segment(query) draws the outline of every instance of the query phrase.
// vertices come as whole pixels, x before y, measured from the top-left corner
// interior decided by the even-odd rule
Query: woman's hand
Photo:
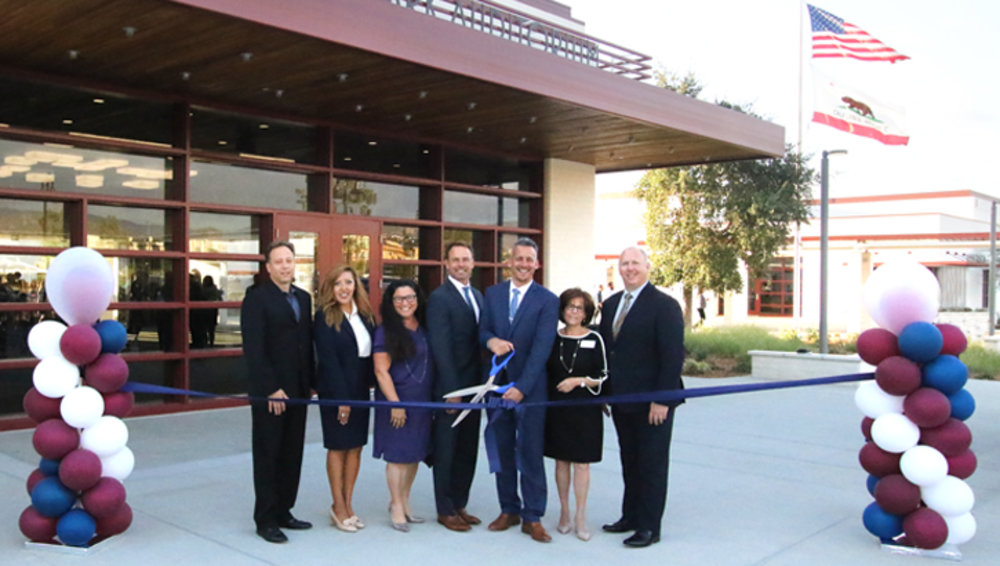
[[[348,423],[351,410],[351,406],[339,406],[338,411],[338,421],[342,426]]]
[[[393,427],[398,429],[404,427],[406,422],[406,410],[402,408],[393,408],[391,410],[390,421]]]
[[[568,377],[561,381],[557,386],[557,390],[562,393],[568,393],[578,387],[583,387],[586,383],[586,378],[580,377]]]

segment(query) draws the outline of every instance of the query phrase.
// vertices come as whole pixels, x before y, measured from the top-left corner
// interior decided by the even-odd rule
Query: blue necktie
[[[519,296],[520,292],[516,287],[512,291],[512,296],[509,309],[509,321],[513,322],[519,303]]]
[[[289,291],[285,296],[289,303],[294,313],[295,319],[298,323],[301,318],[301,311],[299,303],[293,291]]]
[[[462,290],[463,290],[464,297],[468,305],[475,315],[476,313],[476,308],[473,301],[470,290],[470,286],[463,286]],[[478,315],[477,317],[476,317],[478,322]]]

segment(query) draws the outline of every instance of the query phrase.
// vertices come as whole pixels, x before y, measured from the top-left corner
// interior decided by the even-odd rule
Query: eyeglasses
[[[585,312],[586,308],[584,306],[580,306],[571,304],[565,307],[565,310],[569,311],[584,312]]]
[[[409,295],[394,297],[392,299],[394,304],[402,304],[408,302],[416,302],[417,297],[414,293]]]

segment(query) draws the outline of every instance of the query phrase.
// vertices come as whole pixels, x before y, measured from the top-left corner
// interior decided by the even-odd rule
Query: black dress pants
[[[290,518],[290,510],[295,504],[300,478],[306,421],[306,406],[287,404],[284,412],[280,416],[269,413],[265,402],[252,404],[251,410],[252,422],[252,446],[255,499],[254,519],[258,528],[276,526]]]
[[[450,516],[455,515],[457,511],[466,507],[475,471],[479,449],[480,411],[475,409],[455,429],[450,426],[459,413],[449,414],[441,410],[435,414],[433,425],[433,476],[436,506],[438,515]]]
[[[622,518],[639,530],[650,531],[655,536],[659,536],[667,495],[670,444],[676,407],[672,407],[665,422],[657,426],[649,425],[649,410],[614,410],[613,418],[619,441],[624,490],[622,505]]]

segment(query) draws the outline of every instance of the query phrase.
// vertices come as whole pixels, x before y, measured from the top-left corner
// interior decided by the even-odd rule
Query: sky
[[[712,102],[723,100],[751,107],[758,114],[785,127],[786,142],[796,144],[799,136],[799,84],[802,79],[803,151],[814,154],[813,165],[818,174],[821,150],[848,150],[846,155],[830,156],[830,193],[832,197],[956,190],[973,190],[1000,198],[1000,180],[993,174],[1000,131],[1000,78],[997,70],[1000,59],[1000,45],[992,35],[1000,16],[1000,2],[985,0],[816,0],[815,5],[861,28],[910,59],[892,64],[845,59],[812,61],[809,43],[811,34],[804,4],[794,0],[559,0],[572,8],[573,18],[584,21],[587,34],[652,56],[654,66],[680,74],[692,72],[705,87],[700,98]],[[889,146],[813,122],[813,66],[822,66],[824,73],[905,110],[909,146]],[[631,189],[640,173],[599,174],[598,191]],[[805,51],[800,74],[800,43]]]

